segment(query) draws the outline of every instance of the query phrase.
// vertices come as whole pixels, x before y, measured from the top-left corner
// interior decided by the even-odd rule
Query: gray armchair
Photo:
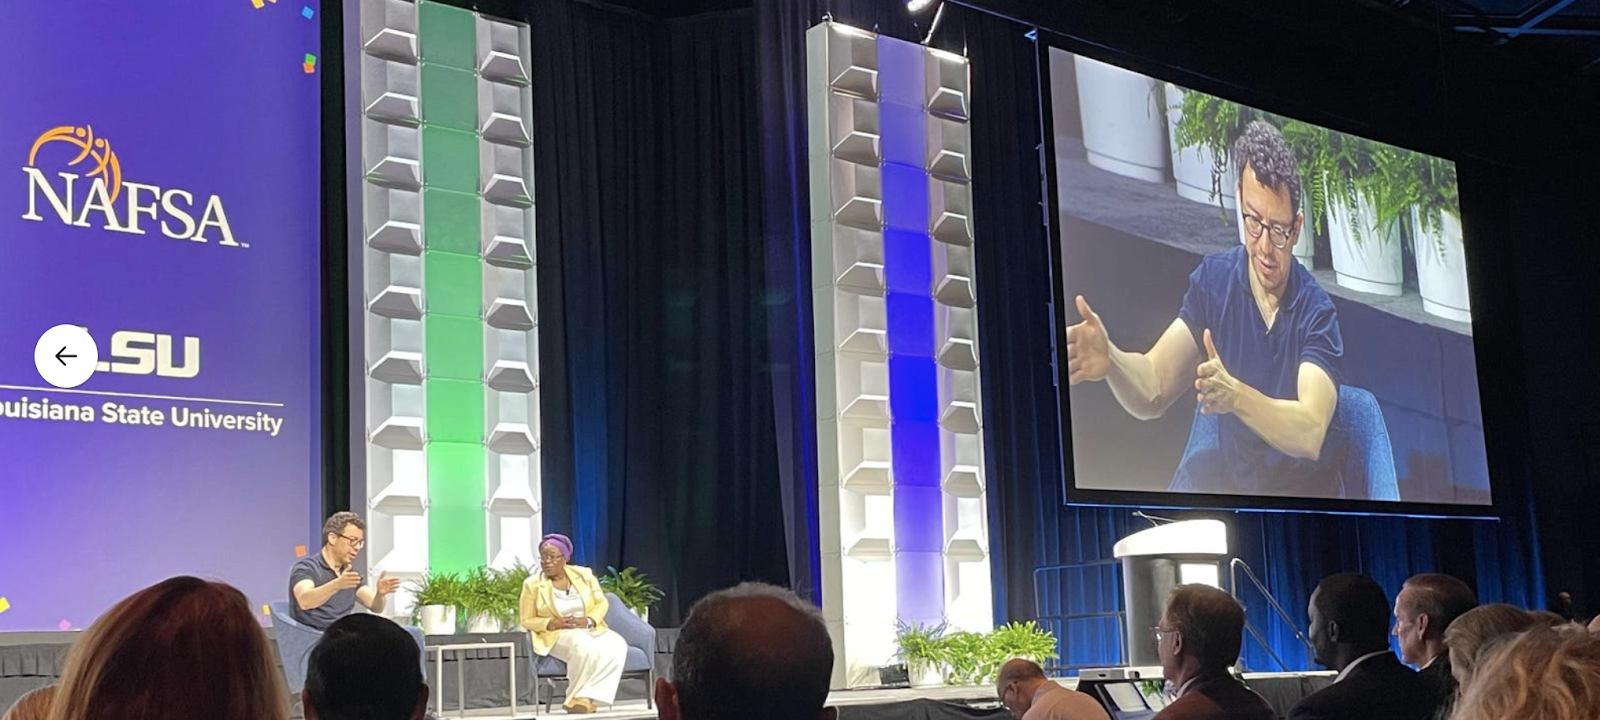
[[[289,602],[275,602],[269,604],[278,654],[282,665],[286,683],[291,694],[298,695],[304,687],[309,654],[322,635],[321,631],[299,623],[291,617]],[[419,650],[419,663],[425,678],[427,677],[427,660],[423,636],[417,627],[403,626],[416,640]]]
[[[647,681],[645,697],[648,710],[653,708],[653,692],[655,676],[654,656],[656,645],[656,629],[633,614],[615,594],[605,593],[610,605],[605,618],[606,625],[626,641],[628,648],[623,676],[643,676]],[[540,656],[534,655],[529,666],[533,679],[534,695],[533,700],[536,706],[543,695],[546,713],[550,713],[556,691],[555,681],[565,681],[566,667],[564,662],[552,656]]]

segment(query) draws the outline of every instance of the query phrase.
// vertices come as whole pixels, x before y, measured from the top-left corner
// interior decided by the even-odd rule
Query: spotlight
[[[933,5],[936,0],[906,0],[906,6],[908,11],[912,13],[919,13],[927,9]]]

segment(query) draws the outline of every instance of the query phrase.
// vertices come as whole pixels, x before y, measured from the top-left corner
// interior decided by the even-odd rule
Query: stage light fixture
[[[906,7],[909,12],[914,13],[920,13],[935,4],[936,0],[906,0]]]

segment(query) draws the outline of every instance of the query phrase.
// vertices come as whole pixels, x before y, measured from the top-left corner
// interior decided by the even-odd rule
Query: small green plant
[[[446,572],[429,572],[419,581],[414,581],[409,584],[415,598],[415,605],[413,609],[413,623],[420,622],[420,608],[424,606],[460,606],[463,594],[464,584],[459,574]]]
[[[947,626],[942,623],[936,626],[926,626],[916,623],[898,622],[896,633],[896,642],[900,659],[904,661],[911,673],[916,674],[931,669],[942,669],[950,663],[950,647],[945,634]]]
[[[1011,622],[995,630],[991,635],[990,641],[993,652],[1003,661],[1015,658],[1026,658],[1042,665],[1058,657],[1056,638],[1053,633],[1040,627],[1034,620],[1023,622]]]
[[[1143,679],[1138,681],[1138,685],[1142,694],[1147,697],[1162,697],[1165,692],[1165,684],[1163,680],[1151,679]]]
[[[630,609],[642,615],[662,599],[663,594],[660,588],[649,580],[647,575],[634,567],[628,567],[619,571],[615,566],[608,566],[606,575],[599,578],[600,585],[605,592],[613,593]]]

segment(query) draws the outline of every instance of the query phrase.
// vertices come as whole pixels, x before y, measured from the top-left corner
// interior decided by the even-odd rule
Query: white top
[[[571,588],[564,590],[553,588],[553,598],[556,611],[561,617],[580,618],[585,616],[585,605],[584,600],[580,593]]]
[[[1369,659],[1391,652],[1389,649],[1369,653],[1358,658],[1341,670],[1332,682],[1336,683],[1344,679],[1356,666]]]

